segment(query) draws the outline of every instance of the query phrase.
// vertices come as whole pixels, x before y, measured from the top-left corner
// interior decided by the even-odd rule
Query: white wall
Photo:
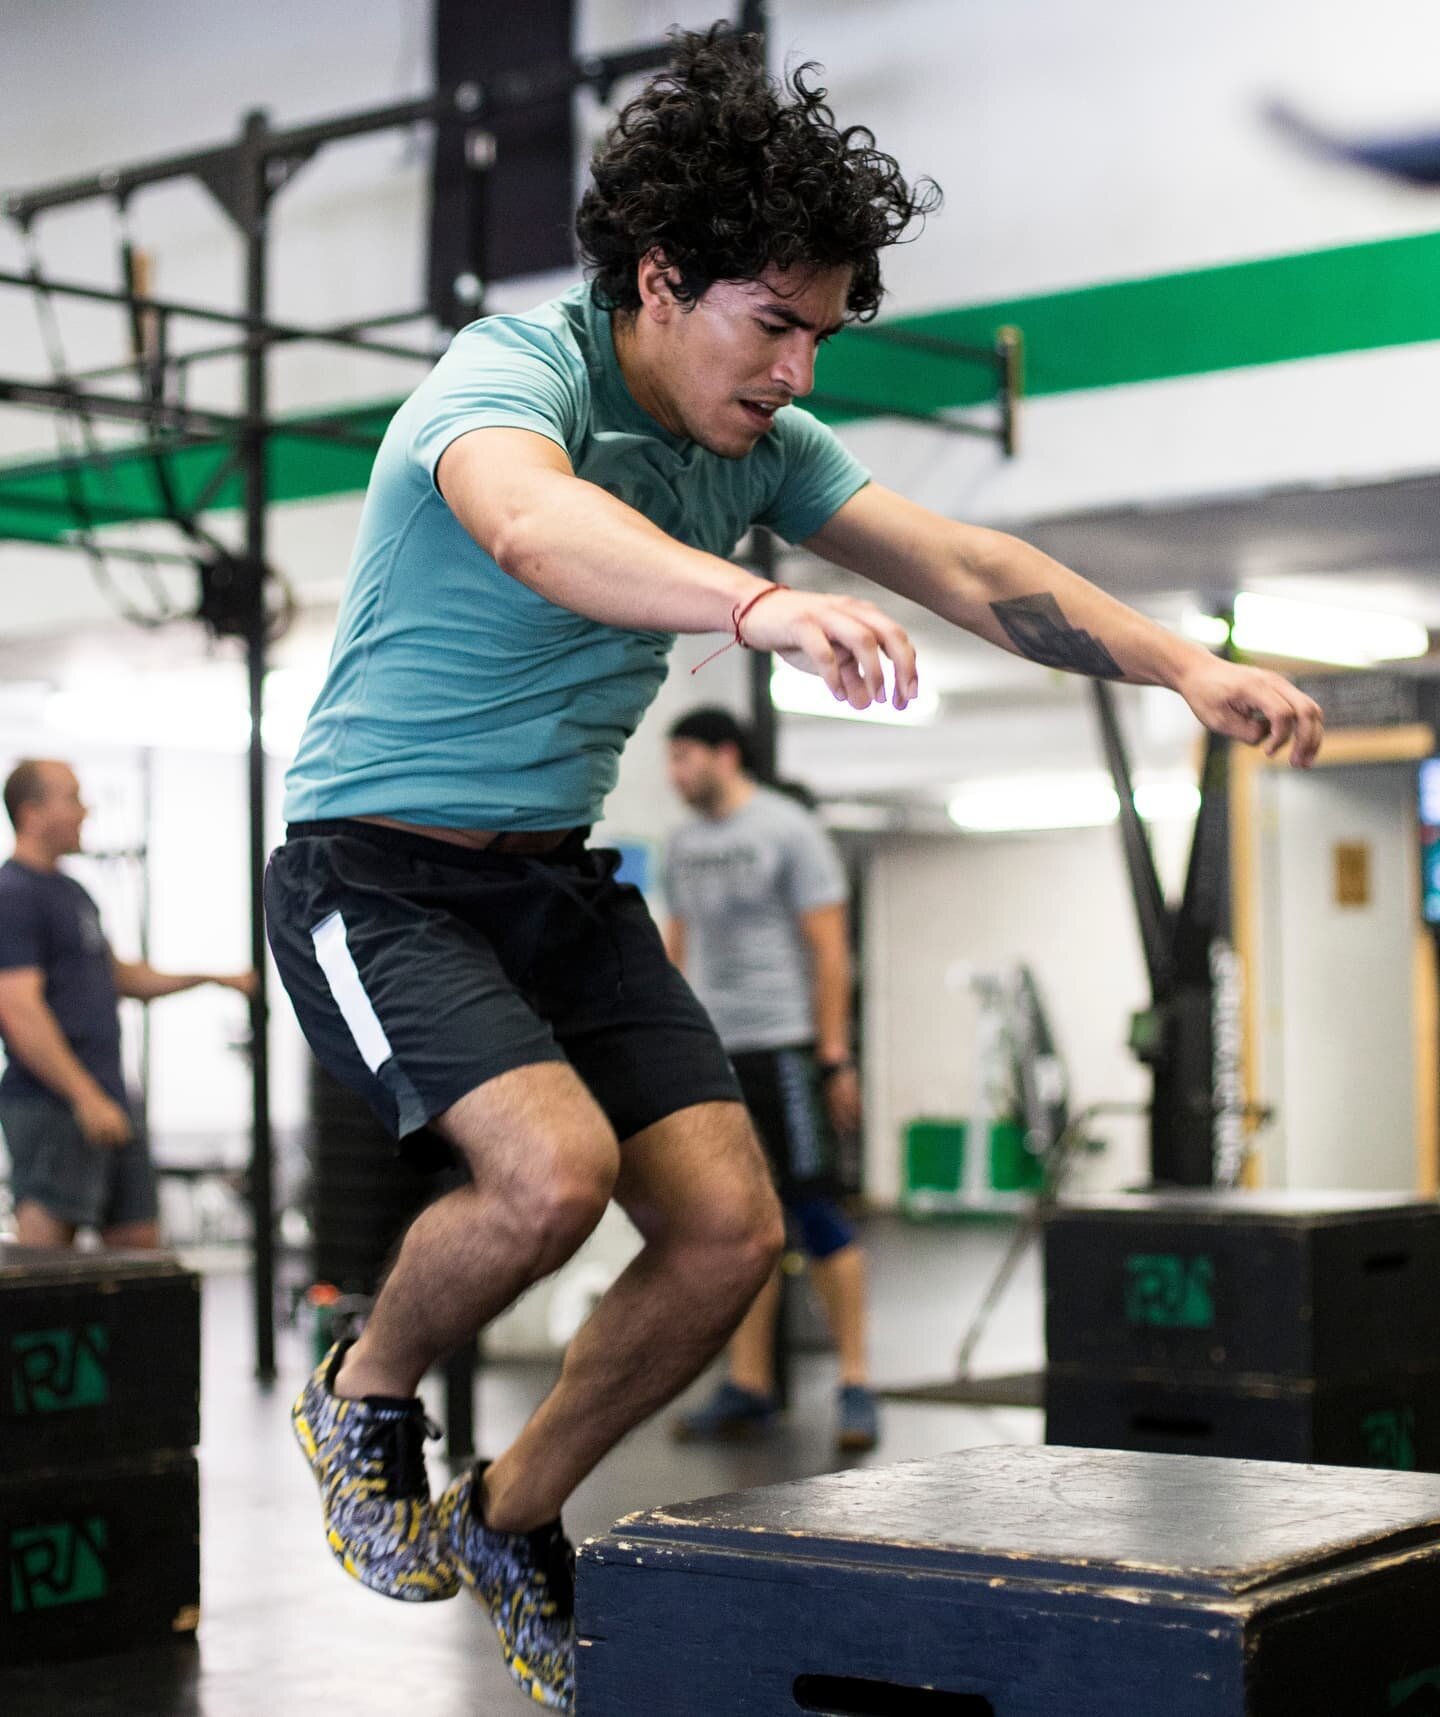
[[[1263,1178],[1275,1186],[1410,1190],[1416,1187],[1415,1048],[1411,962],[1419,914],[1414,765],[1373,765],[1321,769],[1304,778],[1280,769],[1259,772],[1259,863],[1262,894],[1261,937],[1255,978],[1260,1009],[1260,1098],[1276,1107],[1276,1122],[1259,1137]],[[1371,896],[1365,905],[1341,905],[1337,899],[1335,847],[1342,842],[1362,845],[1369,853]]]
[[[999,837],[894,838],[876,845],[866,891],[865,1009],[866,1169],[869,1193],[880,1202],[891,1201],[899,1189],[900,1135],[905,1122],[919,1115],[966,1117],[974,1102],[976,1002],[968,990],[947,986],[947,971],[956,962],[1008,971],[1021,961],[1032,967],[1070,1081],[1074,1110],[1098,1102],[1143,1102],[1148,1098],[1149,1079],[1124,1047],[1130,1012],[1146,1004],[1148,992],[1116,829],[1096,829],[1057,834]],[[1082,1183],[1107,1188],[1135,1184],[1149,1175],[1144,1125],[1132,1119],[1097,1120],[1092,1131],[1110,1142],[1106,1154],[1080,1165]]]

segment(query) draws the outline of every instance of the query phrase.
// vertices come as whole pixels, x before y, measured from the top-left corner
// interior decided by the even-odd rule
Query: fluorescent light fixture
[[[772,669],[770,690],[773,707],[788,713],[906,726],[927,725],[935,720],[939,712],[940,699],[937,691],[924,687],[904,711],[896,711],[890,703],[870,705],[866,710],[858,710],[835,698],[820,678],[795,668],[777,658]]]
[[[1161,777],[1136,781],[1133,797],[1136,809],[1142,820],[1149,822],[1189,820],[1197,816],[1202,797],[1198,785],[1187,777]]]
[[[1214,649],[1222,648],[1230,636],[1230,625],[1223,617],[1205,613],[1195,608],[1186,608],[1180,618],[1179,629],[1183,636]]]
[[[974,780],[957,787],[946,806],[951,822],[970,833],[1034,832],[1104,826],[1118,819],[1119,799],[1110,777],[1101,771],[1052,775],[1028,775]],[[1136,809],[1145,822],[1192,818],[1199,810],[1200,794],[1196,783],[1187,776],[1157,775],[1137,780],[1134,795]]]
[[[107,746],[205,751],[231,754],[243,751],[248,743],[249,724],[243,699],[227,688],[194,675],[156,675],[57,691],[44,702],[44,725],[58,733]]]
[[[1250,653],[1360,667],[1384,661],[1422,657],[1429,652],[1429,635],[1425,625],[1400,615],[1332,607],[1244,592],[1236,597],[1233,636],[1236,647]]]
[[[820,819],[827,828],[860,832],[883,831],[892,827],[896,819],[895,811],[891,806],[866,801],[832,800],[822,802],[819,808]]]
[[[54,732],[87,742],[131,748],[196,751],[234,755],[248,749],[250,730],[248,700],[235,675],[201,668],[161,672],[53,691],[43,704],[43,722]],[[294,755],[311,704],[320,689],[321,677],[293,669],[276,669],[265,675],[262,738],[266,751],[283,759]]]
[[[1118,815],[1118,797],[1108,776],[1098,773],[1024,776],[976,780],[963,784],[951,797],[946,808],[951,821],[963,831],[981,833],[1018,832],[1096,827],[1114,821]]]

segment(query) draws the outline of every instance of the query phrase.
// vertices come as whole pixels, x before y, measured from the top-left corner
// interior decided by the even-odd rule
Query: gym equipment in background
[[[1045,1181],[1046,1167],[1068,1125],[1068,1078],[1054,1041],[1033,972],[1025,963],[992,971],[956,961],[946,973],[946,988],[971,990],[978,1002],[973,1051],[973,1096],[969,1116],[963,1121],[918,1116],[905,1126],[901,1203],[908,1213],[923,1215],[992,1208],[1024,1208]]]

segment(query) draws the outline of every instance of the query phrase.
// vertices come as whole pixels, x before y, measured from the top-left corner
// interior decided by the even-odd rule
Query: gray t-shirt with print
[[[750,799],[729,817],[698,819],[675,834],[667,847],[661,881],[670,913],[685,923],[687,976],[729,1052],[775,1048],[812,1041],[814,1034],[810,956],[798,915],[846,900],[846,876],[835,846],[812,813],[778,792],[758,785]]]

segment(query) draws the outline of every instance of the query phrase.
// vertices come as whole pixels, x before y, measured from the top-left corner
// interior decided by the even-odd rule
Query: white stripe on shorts
[[[314,927],[311,933],[317,959],[333,997],[361,1055],[370,1071],[375,1074],[381,1065],[392,1057],[392,1048],[362,982],[348,944],[343,916],[336,910]]]

